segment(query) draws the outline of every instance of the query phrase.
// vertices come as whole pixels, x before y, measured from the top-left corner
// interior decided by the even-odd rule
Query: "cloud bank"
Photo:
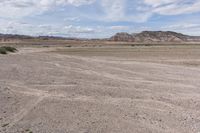
[[[177,16],[177,18],[182,15],[183,16],[192,16],[192,14],[199,14],[200,10],[200,0],[140,0],[142,1],[134,0],[0,0],[0,32],[9,33],[15,33],[22,32],[27,34],[31,32],[35,34],[60,33],[66,34],[66,32],[70,32],[73,34],[90,34],[91,32],[100,34],[100,31],[103,32],[107,30],[113,30],[109,32],[111,33],[117,30],[124,31],[131,29],[137,29],[138,22],[141,27],[147,27],[151,26],[152,20],[157,21],[158,25],[161,25],[160,28],[166,24],[160,20],[154,20],[161,16],[162,18],[169,19],[174,17],[172,16]],[[168,22],[168,26],[170,29],[170,25],[177,25],[174,20],[174,23]],[[200,22],[196,21],[194,22],[188,22],[190,26]],[[51,25],[50,28],[45,29],[42,25]],[[185,29],[189,27],[187,27],[181,27]],[[65,29],[65,32],[62,30]],[[179,22],[178,20],[175,21]]]

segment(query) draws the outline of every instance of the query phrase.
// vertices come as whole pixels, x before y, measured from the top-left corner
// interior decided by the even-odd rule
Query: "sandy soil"
[[[21,48],[17,54],[0,55],[0,132],[3,133],[196,133],[200,132],[200,46],[181,46],[173,47],[166,46],[164,47],[144,47],[122,48]]]

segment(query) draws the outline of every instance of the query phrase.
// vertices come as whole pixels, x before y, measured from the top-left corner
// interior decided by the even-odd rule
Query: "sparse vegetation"
[[[29,133],[33,133],[30,129],[26,129],[25,132]]]
[[[0,54],[7,54],[6,49],[2,48],[0,48]]]
[[[13,47],[7,46],[3,46],[1,47],[0,48],[0,54],[7,54],[8,52],[12,52],[12,53],[17,51],[17,49]]]
[[[2,127],[5,127],[9,125],[9,123],[5,123],[7,124],[3,124]]]
[[[28,132],[31,130],[29,129],[24,130],[27,132]]]

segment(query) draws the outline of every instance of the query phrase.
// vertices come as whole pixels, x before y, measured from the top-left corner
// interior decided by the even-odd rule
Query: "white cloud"
[[[102,0],[102,6],[104,9],[106,15],[106,19],[116,21],[123,19],[125,11],[125,1],[123,0]]]
[[[80,37],[89,35],[97,32],[96,29],[91,28],[87,27],[76,26],[70,25],[64,25],[66,26],[60,25],[55,25],[47,24],[35,25],[27,23],[21,22],[11,21],[7,21],[3,20],[5,21],[0,21],[0,33],[9,34],[18,34],[33,35],[50,35],[57,36],[55,35],[63,36],[67,36]]]
[[[45,11],[50,10],[56,7],[57,6],[71,5],[75,6],[79,6],[87,4],[90,4],[96,0],[0,0],[0,17],[7,18],[18,18],[26,16],[35,14],[39,14]]]
[[[200,11],[200,1],[197,1],[191,4],[181,4],[177,3],[168,5],[163,7],[156,8],[153,12],[158,13],[164,15],[175,15],[184,14],[188,14],[198,12]]]
[[[114,30],[126,30],[130,27],[126,26],[110,26],[109,29]]]
[[[161,30],[174,31],[189,35],[200,35],[200,24],[196,23],[184,23],[176,22],[176,23],[168,25],[161,27]]]
[[[188,14],[198,12],[200,12],[200,0],[192,0],[194,1],[188,0],[144,0],[140,1],[134,0],[131,1],[127,0],[102,0],[102,7],[103,7],[106,14],[105,20],[110,21],[121,21],[140,22],[146,22],[149,18],[155,14],[166,15],[173,15]],[[129,12],[128,9],[132,9]]]
[[[78,22],[80,21],[80,18],[78,17],[68,17],[63,20],[67,22],[69,21]]]
[[[101,4],[104,12],[105,12],[105,15],[101,20],[110,22],[117,21],[137,22],[145,22],[152,14],[152,13],[145,10],[146,11],[141,10],[141,8],[137,8],[141,6],[140,2],[139,2],[136,0],[131,1],[131,2],[127,0],[101,0]],[[128,11],[127,9],[132,9],[132,11]]]
[[[200,12],[200,0],[134,0],[0,0],[0,32],[7,33],[13,33],[33,35],[47,35],[45,34],[54,35],[78,36],[80,37],[97,34],[105,34],[117,31],[131,31],[129,32],[145,30],[148,28],[135,27],[134,26],[124,26],[122,22],[136,22],[140,23],[147,22],[147,24],[149,19],[156,14],[163,15],[163,16],[170,15],[188,14],[193,13]],[[184,29],[199,29],[198,22],[200,21],[194,21],[195,24],[184,23],[176,25],[176,24],[166,27],[162,27],[162,29],[171,29],[184,31]],[[120,22],[119,26],[104,26],[105,22],[114,25],[118,24],[112,22]],[[52,15],[47,16],[49,12],[56,10]],[[91,29],[90,25],[91,23],[97,27]],[[79,7],[83,5],[88,5],[88,10],[85,6]],[[21,23],[23,20],[30,23]],[[97,29],[98,24],[103,26]],[[65,8],[69,6],[69,11]],[[87,26],[77,26],[79,25],[86,25]],[[94,7],[90,6],[94,3]],[[43,13],[47,13],[45,14],[43,19]],[[99,22],[96,24],[91,22]],[[156,23],[160,24],[163,22],[158,22]],[[70,8],[71,5],[74,8]],[[36,19],[32,21],[33,20],[35,16]]]
[[[95,30],[91,28],[85,27],[76,26],[68,25],[69,26],[65,26],[64,28],[66,32],[73,34],[86,33],[90,34],[91,33],[95,33]]]
[[[144,0],[144,4],[151,6],[149,9],[153,12],[151,13],[155,13],[163,15],[171,15],[188,14],[198,12],[200,12],[200,0],[192,0],[194,1],[188,0]]]
[[[173,3],[179,0],[144,0],[144,3],[148,5],[150,5],[154,7],[155,7],[166,4]]]
[[[198,28],[200,28],[200,24],[192,23],[184,23],[180,24],[175,24],[162,27],[162,29],[166,29],[170,30],[168,29],[172,30],[176,30],[179,29],[177,30],[185,29],[183,30],[187,29]]]
[[[0,13],[1,11],[0,17],[5,18],[10,18],[14,19],[32,15],[36,14],[40,14],[46,11],[52,10],[59,6],[63,6],[70,5],[80,7],[78,6],[91,4],[98,1],[99,1],[101,7],[103,12],[104,12],[104,15],[100,14],[94,17],[96,18],[93,18],[97,20],[110,21],[125,21],[140,22],[144,22],[148,20],[153,14],[170,15],[186,14],[190,13],[199,12],[200,10],[200,0],[193,0],[195,1],[187,0],[144,0],[140,1],[134,0],[131,1],[127,0],[0,0]],[[127,10],[132,9],[131,12]]]
[[[60,3],[62,3],[62,1],[66,1],[64,2],[67,3],[77,6],[88,4],[93,4],[91,3],[95,2],[95,0],[60,0]]]

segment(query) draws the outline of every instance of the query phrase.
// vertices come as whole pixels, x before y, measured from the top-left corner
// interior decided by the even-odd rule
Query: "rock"
[[[110,38],[111,41],[115,41],[130,42],[147,42],[145,43],[154,42],[200,42],[200,37],[198,36],[190,36],[179,33],[174,32],[170,31],[144,31],[142,32],[137,34],[135,33],[131,34],[125,33],[118,33]]]

